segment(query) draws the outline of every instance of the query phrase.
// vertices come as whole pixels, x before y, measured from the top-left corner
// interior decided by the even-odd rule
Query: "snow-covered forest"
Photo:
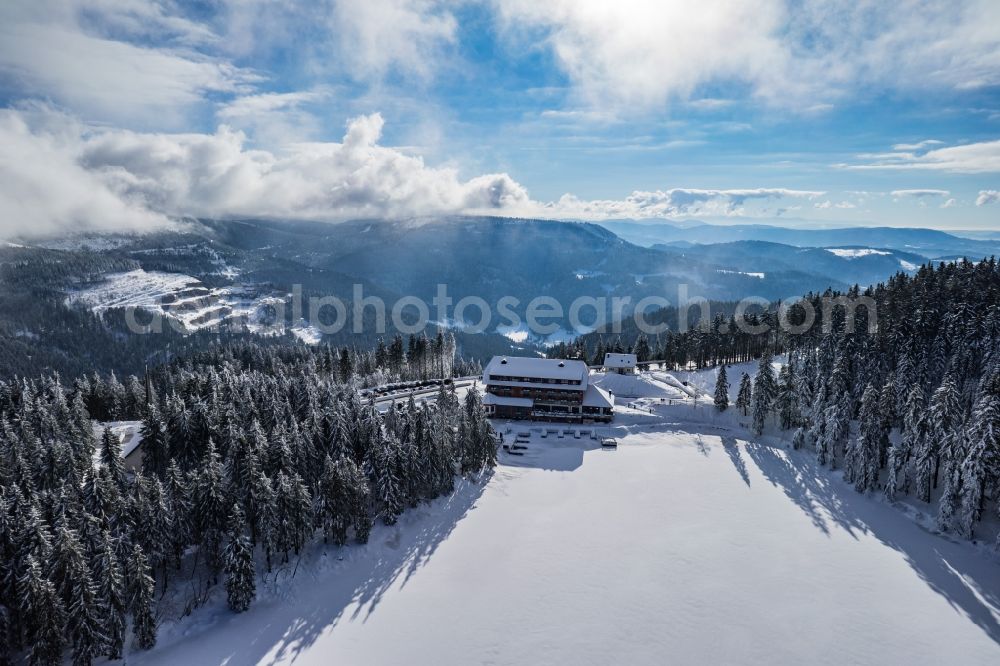
[[[870,296],[876,304],[877,324],[869,331],[870,309],[858,307],[850,331],[844,308],[834,308],[825,322],[821,299],[840,296],[832,292],[805,296],[817,318],[804,334],[791,334],[779,327],[776,307],[748,318],[749,325],[767,324],[765,333],[743,333],[732,318],[716,317],[709,326],[664,335],[652,342],[641,334],[605,341],[601,336],[587,336],[556,350],[561,356],[603,358],[604,351],[632,351],[641,359],[664,360],[672,368],[705,367],[743,362],[755,356],[761,358],[756,376],[725,377],[726,389],[717,392],[716,405],[728,409],[728,384],[740,387],[735,407],[744,411],[758,436],[770,421],[791,432],[794,447],[814,449],[820,464],[838,470],[861,492],[882,492],[890,501],[905,494],[936,508],[938,528],[969,539],[976,537],[976,525],[1000,498],[1000,266],[994,258],[975,263],[967,261],[924,265],[913,277],[901,273],[868,290],[852,289],[846,297]],[[771,361],[773,353],[787,353],[789,360],[776,375]],[[793,324],[804,320],[798,304],[791,309]]]
[[[75,664],[88,664],[100,655],[119,659],[126,648],[147,649],[156,644],[156,599],[173,584],[191,589],[189,604],[196,606],[208,587],[224,584],[230,609],[240,612],[253,601],[258,573],[290,560],[310,541],[321,538],[336,545],[366,541],[374,520],[392,524],[404,510],[451,491],[456,475],[476,473],[495,465],[496,444],[475,389],[460,402],[452,387],[441,386],[435,404],[408,404],[382,415],[356,391],[356,363],[368,357],[322,349],[238,346],[201,354],[160,370],[148,388],[139,382],[80,378],[67,387],[57,375],[0,384],[0,664],[23,654],[31,664],[61,664],[68,650]],[[125,470],[118,439],[108,430],[96,436],[91,417],[106,419],[142,418],[143,455],[141,469],[134,474]]]

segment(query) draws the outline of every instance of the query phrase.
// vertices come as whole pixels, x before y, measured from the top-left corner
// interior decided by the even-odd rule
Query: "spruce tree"
[[[109,659],[116,660],[122,657],[126,624],[126,611],[125,586],[122,569],[110,533],[104,529],[99,544],[94,568],[94,577],[97,584],[97,593],[104,609],[104,620],[103,627],[105,640],[104,653]]]
[[[28,664],[43,666],[56,666],[63,663],[63,652],[66,646],[65,630],[66,624],[66,612],[53,583],[44,576],[40,565],[33,555],[29,554],[26,560],[26,567],[24,573],[18,582],[18,596],[20,596],[22,621],[28,646]]]
[[[170,459],[167,441],[166,427],[158,410],[155,405],[150,405],[146,413],[140,432],[142,444],[142,468],[144,474],[161,478],[165,475]]]
[[[924,397],[922,388],[915,386],[909,391],[903,413],[904,429],[899,442],[890,448],[887,466],[888,471],[884,493],[890,501],[895,499],[898,492],[907,492],[911,484],[909,471],[914,453],[919,450],[922,445],[924,429]]]
[[[1000,397],[988,394],[978,400],[968,432],[972,444],[969,452],[960,468],[961,480],[961,500],[956,512],[955,522],[960,534],[971,539],[974,535],[974,526],[981,516],[988,484],[996,484],[1000,475]]]
[[[876,489],[880,467],[880,453],[883,447],[883,441],[885,434],[879,409],[879,393],[873,384],[869,384],[863,395],[860,415],[860,431],[853,455],[845,459],[845,478],[854,482],[856,488],[860,493]]]
[[[757,374],[754,381],[751,406],[753,418],[752,425],[752,432],[759,437],[763,432],[767,416],[772,408],[776,392],[776,384],[773,372],[771,355],[766,353],[761,357]]]
[[[178,465],[175,459],[171,459],[167,468],[165,488],[167,503],[172,520],[172,530],[169,541],[173,551],[175,568],[179,569],[181,565],[181,557],[186,546],[193,541],[192,490],[187,478]]]
[[[80,577],[73,582],[67,616],[68,620],[67,629],[71,641],[73,662],[74,666],[90,666],[94,658],[101,654],[103,646],[108,643],[105,627],[106,614],[100,603],[89,569],[85,567],[80,570]]]
[[[403,501],[397,470],[401,446],[399,441],[390,436],[383,439],[379,448],[374,454],[375,470],[375,488],[378,500],[381,506],[382,521],[387,525],[393,525],[402,511]]]
[[[225,528],[226,518],[225,511],[226,495],[223,483],[224,472],[222,464],[213,444],[210,439],[203,468],[199,477],[196,491],[195,518],[201,545],[206,561],[216,580],[222,566],[222,540]]]
[[[325,462],[321,488],[322,518],[325,538],[332,540],[335,545],[342,546],[347,542],[347,532],[351,522],[351,501],[353,492],[348,484],[352,481],[348,476],[342,459],[335,462],[328,456]]]
[[[799,421],[798,404],[796,397],[796,384],[793,366],[791,360],[781,368],[776,386],[775,405],[779,415],[781,428],[787,430],[793,427]]]
[[[229,539],[225,554],[225,565],[227,600],[230,609],[238,613],[247,610],[256,595],[256,576],[252,549],[246,534],[246,522],[242,511],[238,504],[234,504],[229,520]]]
[[[370,487],[365,474],[358,466],[348,459],[347,463],[348,471],[352,479],[351,485],[353,492],[351,503],[352,524],[357,542],[363,544],[368,542],[369,537],[372,526],[371,493]],[[453,470],[449,470],[452,475]]]
[[[718,412],[723,412],[729,407],[729,387],[726,370],[726,366],[722,365],[717,376],[714,397],[714,404]]]
[[[126,480],[126,475],[123,459],[121,455],[121,442],[117,435],[114,434],[109,427],[106,427],[103,432],[101,440],[101,447],[100,460],[103,467],[108,470],[108,474],[120,491],[124,491]]]
[[[741,380],[736,403],[737,408],[742,412],[744,417],[746,417],[752,401],[752,392],[753,392],[751,379],[747,373],[743,373]]]
[[[956,519],[962,508],[963,495],[962,490],[962,479],[961,470],[956,467],[945,477],[942,495],[938,505],[938,510],[936,518],[936,523],[939,530],[944,531],[953,531]]]
[[[129,580],[127,586],[129,590],[129,607],[133,616],[133,646],[140,650],[148,650],[155,646],[156,640],[156,623],[153,611],[154,583],[147,560],[140,546],[135,544],[132,550],[128,568]]]

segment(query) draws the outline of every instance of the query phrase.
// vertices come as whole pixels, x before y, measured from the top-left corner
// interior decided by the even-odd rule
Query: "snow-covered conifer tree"
[[[224,567],[226,578],[227,602],[230,609],[238,613],[247,610],[256,595],[256,575],[252,549],[246,533],[246,522],[242,509],[235,503],[229,518],[228,542],[225,553],[225,563]]]
[[[769,353],[765,353],[760,360],[757,374],[754,381],[751,410],[753,415],[752,430],[756,436],[762,434],[767,417],[773,406],[776,393],[776,384],[772,364],[772,359]]]
[[[109,659],[116,660],[122,657],[126,624],[125,584],[122,570],[111,535],[108,531],[104,529],[99,544],[94,568],[94,577],[97,584],[97,593],[103,606],[104,614],[103,630],[105,638],[104,653]]]
[[[748,373],[743,373],[740,384],[736,403],[736,407],[742,412],[744,417],[746,417],[752,401],[752,383]]]
[[[28,554],[26,561],[25,571],[18,581],[18,595],[20,599],[21,620],[28,647],[28,663],[34,665],[54,665],[62,663],[65,646],[66,611],[52,582],[45,577],[38,561],[33,554]]]
[[[853,481],[857,490],[862,493],[872,490],[877,486],[880,467],[880,453],[884,446],[885,433],[879,408],[879,393],[873,384],[869,384],[863,395],[860,415],[860,433],[852,455],[845,458],[845,478]]]
[[[102,434],[100,460],[103,467],[107,469],[110,477],[119,489],[124,489],[126,481],[126,475],[124,467],[124,462],[121,455],[121,442],[117,435],[112,432],[110,428],[106,427]]]
[[[790,359],[789,363],[785,364],[779,373],[776,389],[775,403],[779,416],[782,430],[788,430],[799,422],[798,403],[795,396],[796,384],[793,364]]]
[[[720,367],[717,377],[714,396],[714,403],[717,411],[724,412],[729,406],[729,386],[725,364]]]
[[[127,586],[130,592],[129,606],[133,615],[133,644],[135,648],[142,650],[150,649],[156,645],[156,623],[153,611],[154,583],[147,560],[140,546],[135,543],[129,560],[128,573],[130,579]]]

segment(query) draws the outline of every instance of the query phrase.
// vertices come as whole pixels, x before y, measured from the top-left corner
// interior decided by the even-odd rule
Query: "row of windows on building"
[[[550,384],[581,385],[581,380],[577,379],[561,379],[539,378],[515,377],[494,375],[490,375],[489,381],[494,382],[536,383],[543,384]]]

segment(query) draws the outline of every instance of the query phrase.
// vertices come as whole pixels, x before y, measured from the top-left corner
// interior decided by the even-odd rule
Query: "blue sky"
[[[0,196],[5,231],[154,226],[182,216],[277,216],[310,220],[478,213],[581,219],[662,218],[805,225],[871,224],[1000,229],[1000,4],[989,0],[875,2],[817,0],[675,1],[507,0],[325,0],[309,3],[262,0],[151,1],[147,0],[12,0],[0,9],[0,172],[6,185]]]

